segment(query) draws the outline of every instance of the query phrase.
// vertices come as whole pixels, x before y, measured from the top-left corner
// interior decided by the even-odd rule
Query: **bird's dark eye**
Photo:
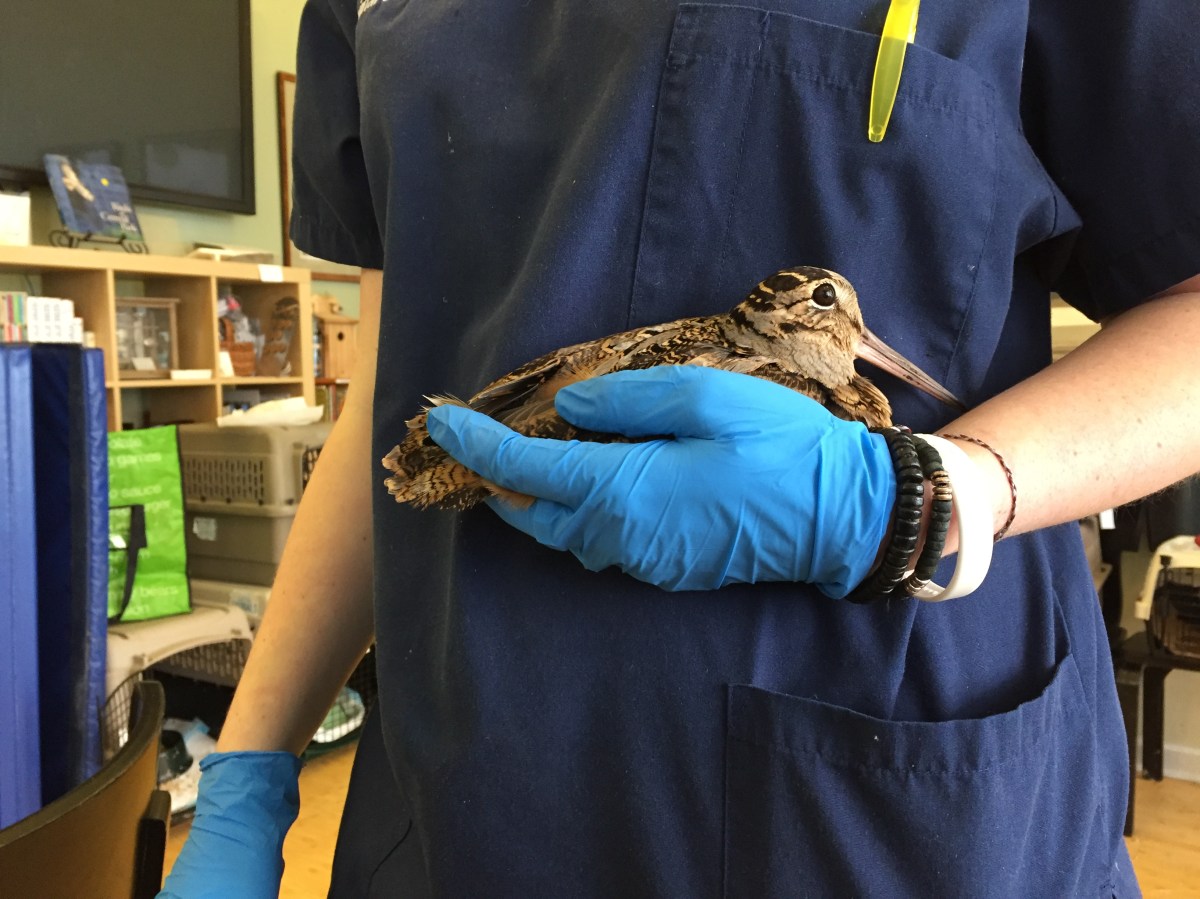
[[[816,287],[811,296],[810,300],[816,308],[827,309],[832,308],[837,302],[837,292],[832,284],[825,282]]]

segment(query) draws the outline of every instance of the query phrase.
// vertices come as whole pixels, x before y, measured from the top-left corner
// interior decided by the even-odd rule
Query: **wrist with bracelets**
[[[926,601],[940,601],[966,595],[978,587],[990,566],[992,542],[990,514],[978,469],[959,447],[940,437],[913,434],[907,427],[871,428],[886,439],[896,472],[897,500],[888,539],[879,567],[845,598],[853,602],[864,603],[897,595],[906,595]],[[954,513],[957,513],[958,557],[953,576],[944,588],[930,581],[940,561]],[[916,552],[924,508],[929,507],[924,545]]]

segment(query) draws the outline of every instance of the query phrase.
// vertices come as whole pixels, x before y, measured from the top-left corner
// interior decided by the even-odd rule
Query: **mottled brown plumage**
[[[565,385],[610,372],[673,364],[701,365],[749,374],[782,384],[818,401],[839,417],[877,427],[891,423],[890,402],[871,382],[854,370],[855,357],[865,358],[949,403],[958,402],[924,373],[886,347],[863,324],[855,291],[846,279],[833,272],[812,266],[784,270],[762,282],[728,313],[684,319],[640,328],[557,350],[529,362],[488,385],[467,402],[446,396],[429,397],[432,405],[455,403],[485,413],[524,435],[559,439],[616,440],[615,436],[581,432],[556,415],[553,395]],[[430,438],[424,425],[428,406],[408,422],[409,433],[382,461],[394,474],[384,482],[395,499],[422,508],[466,509],[493,493],[517,502],[528,500],[489,483],[448,456]]]

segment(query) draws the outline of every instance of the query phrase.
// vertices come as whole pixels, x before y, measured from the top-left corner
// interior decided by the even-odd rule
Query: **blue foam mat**
[[[0,346],[0,827],[4,827],[36,811],[41,805],[41,769],[39,739],[36,553],[33,456],[32,361],[28,346]]]
[[[42,345],[34,347],[32,356],[38,565],[38,633],[42,802],[51,802],[98,771],[101,762],[100,711],[104,701],[106,652],[108,489],[105,391],[102,353],[75,346]]]

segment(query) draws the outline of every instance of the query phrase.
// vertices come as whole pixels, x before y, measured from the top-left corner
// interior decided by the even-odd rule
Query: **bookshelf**
[[[186,421],[210,421],[219,416],[231,390],[258,389],[263,400],[302,395],[310,404],[315,401],[309,270],[196,259],[40,246],[0,246],[0,288],[72,299],[86,330],[95,334],[95,345],[104,351],[109,429],[120,430],[123,424],[159,424]],[[290,373],[285,377],[222,376],[220,372],[217,304],[219,288],[228,285],[238,297],[246,314],[267,324],[277,301],[291,296],[298,302],[299,316],[288,354]],[[193,380],[122,378],[117,367],[116,302],[118,297],[177,297],[178,368],[211,370],[212,377]]]

